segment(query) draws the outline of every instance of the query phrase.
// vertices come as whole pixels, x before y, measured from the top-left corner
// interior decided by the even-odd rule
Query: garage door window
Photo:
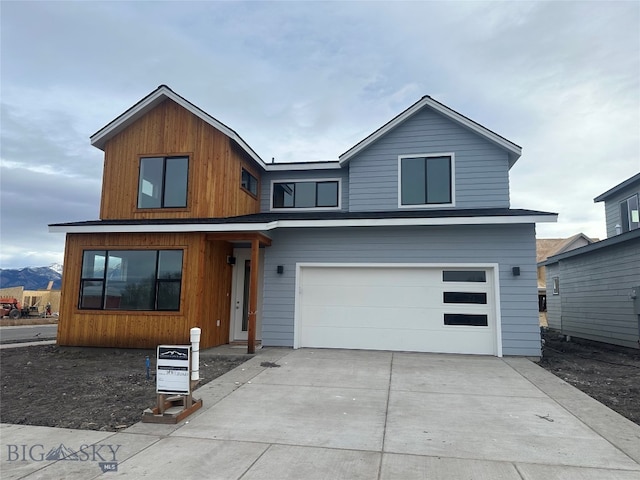
[[[480,292],[443,292],[443,299],[444,303],[455,304],[478,304],[487,305],[487,294]]]
[[[443,273],[443,282],[479,282],[486,283],[486,271],[477,270],[479,271],[471,270],[466,271],[460,270],[444,270]]]
[[[479,314],[444,314],[444,324],[451,326],[488,326],[488,316]]]

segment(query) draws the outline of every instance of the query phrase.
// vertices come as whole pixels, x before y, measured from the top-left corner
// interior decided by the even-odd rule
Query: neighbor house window
[[[256,196],[258,192],[258,182],[257,178],[248,171],[243,168],[241,175],[241,187],[253,195]]]
[[[298,181],[274,182],[272,188],[272,209],[319,208],[339,208],[339,180],[323,180],[321,181]]]
[[[639,204],[638,195],[636,194],[623,201],[620,205],[621,217],[621,222],[622,232],[626,232],[640,228],[640,221]]]
[[[132,310],[179,310],[180,302],[183,250],[86,250],[83,255],[79,305],[79,309]]]
[[[145,157],[140,159],[138,202],[138,208],[181,208],[187,207],[188,157]]]
[[[443,205],[453,205],[453,174],[454,168],[453,153],[444,155],[431,155],[399,156],[399,176],[400,206]]]
[[[559,295],[559,277],[553,277],[552,280],[552,291],[553,295]]]

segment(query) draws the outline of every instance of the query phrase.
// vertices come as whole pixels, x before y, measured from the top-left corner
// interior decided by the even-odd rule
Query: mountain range
[[[27,267],[19,269],[0,269],[0,288],[5,288],[23,286],[25,290],[31,290],[46,289],[50,281],[54,281],[52,289],[61,289],[62,265],[58,264],[54,264],[44,267]]]

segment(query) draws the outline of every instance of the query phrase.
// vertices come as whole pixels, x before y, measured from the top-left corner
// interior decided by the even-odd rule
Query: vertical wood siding
[[[537,273],[535,251],[535,225],[528,225],[376,228],[372,227],[332,229],[285,229],[274,232],[272,246],[265,250],[263,326],[263,345],[268,346],[292,346],[294,333],[295,267],[297,262],[437,263],[499,263],[503,349],[503,355],[540,356],[540,340],[537,301]],[[522,274],[515,278],[511,272],[511,266],[519,266]],[[276,265],[284,265],[283,275],[276,274]]]
[[[202,329],[202,348],[227,343],[229,332],[229,297],[231,289],[231,268],[226,262],[226,256],[232,253],[231,245],[226,242],[205,240],[205,234],[67,234],[61,304],[57,343],[61,345],[101,346],[132,348],[153,348],[160,343],[189,344],[189,329],[196,326]],[[141,311],[79,310],[78,303],[83,249],[166,249],[179,248],[184,250],[180,312]],[[220,327],[215,323],[220,319]]]
[[[350,201],[349,206],[350,211],[375,211],[396,210],[398,206],[398,155],[440,153],[455,152],[455,208],[509,208],[509,186],[507,153],[478,135],[427,109],[423,109],[400,126],[388,133],[351,160],[349,164]]]
[[[260,181],[260,170],[228,137],[170,100],[165,101],[125,130],[107,142],[105,152],[102,198],[100,212],[100,219],[200,218],[221,217],[255,213],[259,212],[259,199],[240,188],[242,167],[246,168]],[[189,178],[187,208],[144,210],[137,210],[137,202],[139,171],[139,157],[144,156],[171,156],[176,155],[189,155]]]

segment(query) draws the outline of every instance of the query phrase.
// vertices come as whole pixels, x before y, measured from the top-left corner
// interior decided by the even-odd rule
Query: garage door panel
[[[441,294],[438,290],[425,287],[388,285],[351,285],[338,288],[334,285],[309,286],[305,285],[302,294],[306,305],[360,306],[393,307],[399,308],[424,307],[442,302]]]
[[[369,328],[398,328],[407,330],[414,329],[425,329],[436,330],[444,328],[443,317],[441,313],[422,308],[409,308],[403,310],[403,314],[399,315],[396,307],[381,307],[359,306],[346,309],[340,306],[305,306],[301,311],[302,316],[307,319],[304,327],[343,328],[351,326],[364,329]]]
[[[491,270],[486,270],[486,282],[443,282],[442,268],[412,267],[302,267],[298,295],[298,317],[296,323],[298,346],[307,347],[372,349],[487,354],[496,354],[495,311],[495,296],[492,289]],[[444,303],[444,292],[486,293],[486,303],[458,303],[462,299],[472,301],[484,301],[484,296],[448,295],[448,300],[456,303]],[[460,314],[447,317],[449,325],[445,325],[445,314]]]
[[[439,272],[428,272],[418,269],[395,268],[391,267],[387,268],[358,267],[352,268],[340,267],[333,268],[327,267],[303,271],[303,280],[305,285],[312,286],[326,285],[331,286],[341,285],[345,286],[360,285],[372,286],[379,285],[379,278],[382,276],[394,279],[396,286],[428,286],[432,285],[434,281],[440,278]]]
[[[360,328],[344,327],[339,329],[329,328],[317,328],[307,330],[301,340],[303,344],[312,343],[315,348],[333,348],[379,350],[412,351],[442,353],[490,354],[483,345],[492,341],[492,333],[488,331],[474,331],[474,338],[467,337],[460,338],[459,332],[439,332],[437,336],[428,330],[420,331],[392,328],[376,329],[364,331]],[[394,349],[389,347],[395,345]]]

